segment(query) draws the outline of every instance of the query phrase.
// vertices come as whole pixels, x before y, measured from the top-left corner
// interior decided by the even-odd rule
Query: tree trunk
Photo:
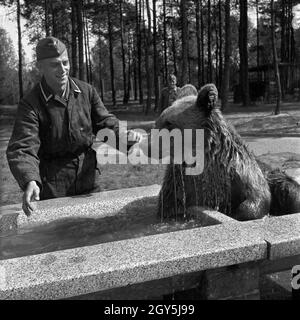
[[[58,36],[57,23],[55,18],[57,15],[57,10],[54,9],[53,5],[53,1],[50,1],[50,5],[52,21],[52,36],[56,37]]]
[[[89,63],[88,53],[87,44],[87,37],[86,26],[85,11],[83,7],[83,22],[84,40],[84,46],[85,58],[86,76],[87,82],[90,83]]]
[[[126,104],[128,103],[129,97],[126,93],[127,93],[126,73],[126,61],[124,43],[124,33],[123,14],[123,0],[119,0],[120,26],[120,30],[121,46],[122,64],[123,84],[123,103]]]
[[[288,73],[288,78],[287,89],[291,88],[291,87],[293,80],[293,74],[292,65],[295,61],[295,54],[296,56],[295,48],[294,29],[292,25],[293,17],[293,6],[295,5],[295,1],[291,0],[288,0],[288,20],[289,40],[289,61],[288,59],[289,65],[288,70],[287,75]],[[283,87],[282,90],[283,92]]]
[[[137,73],[138,75],[137,66],[136,56],[135,52],[136,54],[136,50],[134,47],[134,56],[133,61],[134,71],[133,69],[134,77],[134,100],[136,101],[138,98],[138,85],[137,83],[138,81],[138,77]]]
[[[250,104],[249,90],[248,69],[248,46],[247,48],[248,42],[248,0],[240,0],[240,12],[239,35],[239,42],[240,64],[240,84],[242,96],[242,100],[244,107]]]
[[[201,82],[202,71],[201,68],[202,64],[201,63],[201,47],[200,28],[200,4],[199,0],[195,0],[196,10],[196,33],[197,47],[197,51],[198,69],[197,77],[198,81],[198,88],[200,88],[202,83]]]
[[[71,16],[72,36],[72,43],[71,52],[72,72],[72,76],[74,77],[78,77],[78,70],[77,51],[77,41],[76,14],[76,7],[75,0],[72,0],[71,5]]]
[[[178,75],[177,64],[177,60],[176,43],[175,37],[174,22],[173,9],[173,5],[171,1],[171,14],[172,18],[171,25],[172,43],[172,47],[173,63],[174,74],[177,78]]]
[[[50,31],[48,17],[49,13],[48,6],[48,0],[44,0],[44,4],[45,20],[45,27],[46,37],[50,36]]]
[[[203,9],[202,0],[199,0],[200,12],[200,21],[201,27],[200,25],[201,31],[201,38],[200,36],[201,42],[201,68],[202,72],[201,79],[201,86],[204,85],[204,81],[205,66],[204,49],[204,24],[203,13]]]
[[[222,103],[222,110],[226,109],[228,105],[229,86],[230,78],[230,70],[231,62],[230,64],[231,54],[231,31],[230,10],[230,0],[226,0],[225,3],[225,55],[224,70],[223,83],[221,95]]]
[[[163,0],[163,34],[164,52],[164,79],[167,84],[168,80],[168,56],[167,52],[168,48],[167,43],[167,33],[166,16],[166,0]]]
[[[89,66],[88,70],[89,72],[89,76],[90,82],[92,85],[93,81],[92,69],[91,58],[90,48],[89,37],[89,27],[88,20],[85,14],[86,28],[87,45],[88,67]]]
[[[138,78],[137,61],[137,41],[136,36],[133,40],[133,68],[134,86],[134,99],[135,101],[138,100]]]
[[[104,103],[104,97],[103,86],[102,71],[102,67],[101,60],[102,62],[101,45],[101,40],[100,31],[99,33],[99,41],[98,39],[99,43],[99,55],[98,53],[99,59],[99,82],[101,98]]]
[[[281,12],[280,16],[281,28],[281,60],[282,62],[286,61],[286,0],[282,0],[281,5]],[[259,0],[257,0],[258,3]]]
[[[292,0],[288,0],[287,11],[287,31],[288,54],[288,62],[291,63],[291,29],[292,11]]]
[[[181,11],[182,31],[182,65],[180,86],[187,84],[188,80],[188,42],[187,44],[188,38],[188,28],[187,13],[186,0],[181,0]]]
[[[134,64],[132,57],[133,47],[133,37],[129,30],[128,37],[128,65],[127,80],[127,84],[126,97],[128,97],[127,102],[127,104],[129,100],[131,95],[131,91],[133,90],[131,82],[132,81],[131,77],[132,69],[132,64]]]
[[[191,83],[191,67],[190,50],[189,46],[190,42],[189,29],[189,24],[187,24],[187,53],[188,69],[188,82],[186,83]]]
[[[151,18],[149,0],[146,0],[146,5],[147,17],[148,25],[147,34],[146,34],[145,35],[145,63],[146,71],[147,91],[147,101],[146,105],[145,114],[147,115],[151,108],[152,89],[151,82],[151,78],[149,62],[149,51],[151,44]],[[144,24],[144,29],[146,33],[146,26]]]
[[[157,56],[158,58],[157,47],[157,32],[156,13],[156,0],[152,0],[153,14],[153,56],[154,76],[154,81],[155,99],[155,103],[154,110],[157,111],[159,101],[159,97],[160,93],[159,94],[158,77],[158,63]]]
[[[277,51],[276,46],[275,27],[275,15],[274,4],[274,0],[271,0],[271,19],[272,39],[273,59],[275,76],[277,88],[277,101],[275,111],[274,110],[275,115],[276,115],[280,114],[281,100],[282,95],[280,77],[278,62]]]
[[[212,82],[212,66],[211,47],[211,0],[208,0],[207,5],[207,16],[208,14],[207,21],[207,25],[208,23],[207,30],[207,43],[208,49],[207,47],[208,57],[208,61],[207,78],[207,82]]]
[[[296,56],[295,46],[294,29],[292,25],[293,17],[294,17],[293,12],[293,8],[294,4],[292,0],[289,0],[289,7],[290,17],[289,21],[290,37],[290,63],[296,62],[295,61],[295,54]]]
[[[216,8],[217,7],[216,2],[218,1],[214,0],[213,5],[213,10],[214,16],[213,14],[214,20],[215,38],[216,51],[215,52],[215,79],[214,81],[217,87],[219,88],[219,49],[219,34],[217,18],[218,18]]]
[[[142,73],[142,68],[141,70],[142,64],[142,50],[141,45],[142,45],[140,21],[141,21],[141,6],[142,5],[138,6],[138,1],[136,0],[136,21],[137,29],[136,27],[137,32],[137,36],[138,64],[138,73],[139,93],[139,103],[142,104],[143,104],[143,92]]]
[[[79,64],[79,79],[81,80],[85,80],[84,63],[84,45],[83,41],[84,41],[83,31],[83,27],[82,8],[82,0],[75,0],[76,5],[77,17],[77,22],[78,40],[78,44]]]
[[[257,68],[259,68],[260,64],[260,50],[259,48],[260,44],[259,27],[259,0],[256,0],[256,17],[257,23],[256,36],[257,44],[256,42],[257,50]],[[259,78],[260,80],[260,72],[258,72]]]
[[[113,32],[112,28],[111,15],[109,5],[109,0],[106,0],[107,7],[106,5],[107,11],[108,27],[109,47],[109,54],[110,66],[111,86],[112,98],[112,102],[115,107],[116,104],[116,96],[115,87],[114,72],[114,68],[113,49]]]
[[[222,25],[223,27],[222,20],[222,2],[223,1],[219,0],[218,4],[219,16],[219,86],[222,87],[223,81],[223,46]]]
[[[138,28],[138,7],[137,0],[135,0],[135,11],[136,23],[136,27],[135,38],[133,35],[133,41],[132,39],[133,47],[133,68],[134,86],[134,99],[135,101],[138,100],[138,72],[137,61],[138,49],[137,51],[138,45],[138,36],[137,32]]]
[[[18,38],[18,52],[19,66],[18,70],[19,82],[19,95],[21,99],[23,96],[23,86],[22,71],[23,67],[22,62],[22,42],[21,25],[20,21],[21,15],[20,0],[18,0],[17,3],[17,20]]]
[[[287,33],[288,25],[288,21],[287,17],[288,11],[287,4],[287,0],[282,0],[281,7],[280,21],[281,27],[281,54],[280,54],[282,63],[283,62],[287,62],[288,60],[288,41],[287,37],[288,31]],[[286,87],[288,80],[288,75],[284,74],[282,80],[282,87]],[[284,93],[285,89],[284,91],[283,89],[283,95]]]

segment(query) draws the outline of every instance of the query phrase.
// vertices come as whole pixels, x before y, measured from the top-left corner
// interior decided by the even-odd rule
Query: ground
[[[265,105],[246,107],[232,105],[224,112],[226,119],[234,125],[239,133],[245,137],[255,137],[259,139],[269,137],[300,137],[300,104],[299,103],[283,103],[281,115],[273,115],[274,105]],[[161,184],[165,168],[165,165],[119,165],[105,164],[101,170],[101,182],[102,190],[109,190],[155,184]],[[5,154],[6,149],[13,125],[16,106],[2,106],[0,108],[0,185],[1,191],[0,206],[16,203],[20,203],[22,195],[18,187],[9,170]],[[149,130],[153,125],[155,119],[158,115],[152,112],[146,116],[143,113],[142,107],[136,104],[133,104],[127,107],[120,105],[116,108],[108,107],[120,120],[127,120],[129,127]],[[290,272],[284,272],[274,274],[263,278],[261,282],[263,284],[262,299],[291,299],[290,278]],[[291,152],[286,152],[266,153],[260,157],[273,167],[282,167],[283,169],[300,168],[300,150],[294,150]]]

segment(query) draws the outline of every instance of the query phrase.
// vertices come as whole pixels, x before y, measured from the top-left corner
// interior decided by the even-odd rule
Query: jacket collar
[[[41,92],[42,95],[45,101],[46,102],[47,102],[53,97],[55,97],[51,89],[46,82],[45,78],[43,77],[39,84]],[[68,99],[71,90],[77,93],[81,93],[81,91],[73,79],[69,77],[69,79],[68,84],[64,93],[63,92],[63,97],[67,97]]]
[[[47,84],[44,77],[43,77],[40,83],[39,84],[42,96],[43,96],[45,101],[47,102],[53,97],[53,93],[52,95],[51,90]]]
[[[69,81],[70,87],[74,92],[81,93],[81,91],[75,82],[71,77],[69,77]]]

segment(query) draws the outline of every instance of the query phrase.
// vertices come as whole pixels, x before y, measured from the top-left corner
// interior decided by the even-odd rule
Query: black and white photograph
[[[201,317],[201,304],[208,300],[300,300],[300,0],[0,0],[0,300],[101,300],[98,316],[184,318]]]

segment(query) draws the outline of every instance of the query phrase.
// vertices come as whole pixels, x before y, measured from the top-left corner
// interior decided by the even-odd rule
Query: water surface
[[[16,235],[0,237],[0,259],[5,259],[55,251],[116,241],[164,233],[216,224],[212,219],[203,214],[196,215],[188,221],[177,221],[161,222],[157,216],[157,197],[149,197],[134,201],[126,206],[113,216],[98,218],[67,218],[52,222],[46,225],[29,229],[20,229]]]

